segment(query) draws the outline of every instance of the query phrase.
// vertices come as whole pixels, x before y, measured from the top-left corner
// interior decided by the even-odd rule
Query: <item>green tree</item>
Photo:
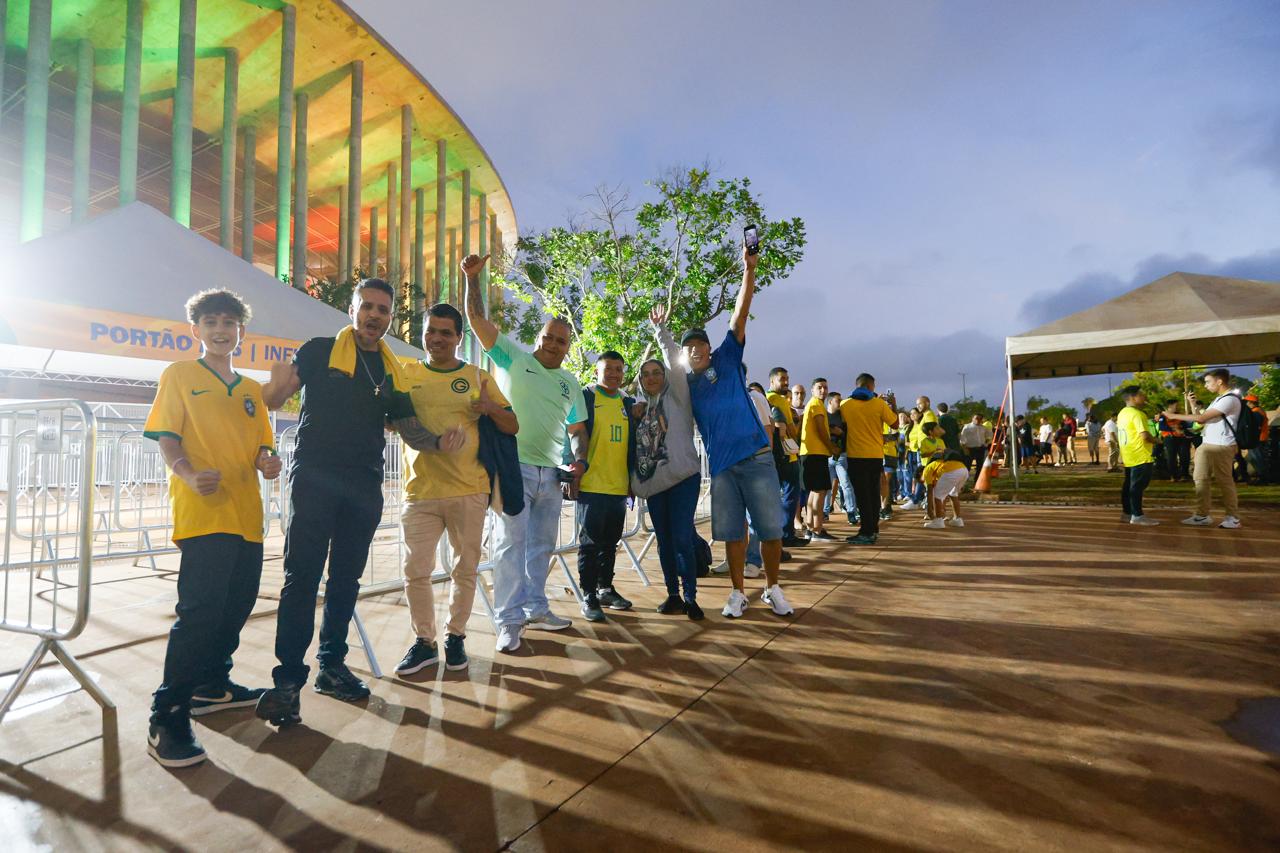
[[[1274,364],[1263,364],[1260,368],[1260,377],[1252,386],[1251,390],[1258,396],[1259,405],[1268,411],[1273,411],[1280,408],[1280,365]]]
[[[741,279],[741,228],[752,223],[759,229],[761,248],[756,274],[758,290],[786,279],[803,257],[806,229],[801,218],[773,219],[767,217],[760,199],[752,193],[749,178],[715,179],[707,168],[675,170],[648,184],[655,198],[634,205],[627,190],[598,187],[586,211],[568,225],[522,237],[502,284],[519,301],[506,303],[497,319],[525,343],[532,343],[547,313],[568,319],[577,333],[564,365],[585,381],[593,374],[589,355],[611,349],[623,354],[632,373],[654,347],[647,314],[655,304],[667,305],[673,331],[704,325],[733,307]]]
[[[995,409],[990,406],[985,399],[977,399],[970,397],[954,403],[951,407],[951,411],[962,425],[970,420],[974,414],[981,415],[984,419],[994,418],[997,413]]]

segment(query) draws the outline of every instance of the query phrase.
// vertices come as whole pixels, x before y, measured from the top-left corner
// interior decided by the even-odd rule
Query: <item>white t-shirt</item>
[[[961,429],[959,439],[962,447],[976,448],[984,446],[987,440],[984,427],[980,424],[968,423]]]
[[[1204,424],[1202,434],[1204,444],[1219,446],[1227,446],[1236,444],[1236,440],[1231,428],[1238,425],[1241,401],[1239,397],[1232,393],[1227,393],[1218,398],[1206,409],[1206,413],[1210,411],[1222,412],[1223,417]],[[1226,423],[1230,420],[1230,426]]]
[[[762,425],[768,426],[772,425],[771,408],[765,396],[758,391],[753,389],[749,389],[748,393],[752,401],[755,406]]]
[[[1041,425],[1039,429],[1039,440],[1043,443],[1048,443],[1052,441],[1054,436],[1054,430],[1051,424],[1046,423]]]
[[[1103,424],[1102,431],[1105,438],[1108,443],[1114,443],[1118,430],[1118,425],[1114,418],[1110,418]]]

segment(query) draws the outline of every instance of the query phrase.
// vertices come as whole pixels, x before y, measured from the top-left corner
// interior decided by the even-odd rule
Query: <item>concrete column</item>
[[[461,210],[462,215],[461,232],[461,257],[465,257],[471,254],[472,207],[470,171],[465,169],[462,173]]]
[[[89,201],[95,60],[93,45],[89,39],[81,39],[78,43],[74,130],[72,204],[72,222],[82,222],[88,217]],[[0,0],[0,14],[3,14],[2,1]]]
[[[425,189],[420,187],[414,191],[414,230],[412,280],[414,290],[413,307],[415,321],[420,327],[422,315],[426,306],[426,291],[428,286],[424,273],[425,229]]]
[[[446,164],[447,144],[444,139],[438,139],[436,146],[436,211],[435,230],[434,299],[438,301],[448,301],[444,285],[448,278],[449,273],[446,255],[447,205],[447,168]]]
[[[234,200],[238,107],[238,52],[233,48],[228,48],[224,56],[223,111],[221,142],[220,216],[219,221],[220,243],[225,250],[232,251],[234,239]]]
[[[386,177],[387,185],[387,205],[386,224],[387,236],[386,245],[387,267],[386,280],[394,286],[398,285],[397,274],[399,263],[398,253],[399,243],[396,218],[399,207],[397,203],[397,172],[395,163],[388,163]]]
[[[307,270],[308,228],[308,170],[307,147],[308,96],[304,91],[296,94],[295,133],[295,162],[294,191],[292,284],[295,289],[304,290]]]
[[[127,0],[126,13],[126,31],[121,114],[119,197],[120,207],[136,201],[138,153],[143,21],[143,0]]]
[[[30,0],[29,6],[24,117],[24,131],[20,216],[20,240],[26,241],[42,236],[43,228],[47,151],[48,88],[50,72],[51,21],[52,0]]]
[[[362,157],[363,73],[364,68],[363,61],[358,60],[352,63],[349,130],[349,156],[347,181],[346,234],[347,244],[346,249],[347,265],[342,272],[342,281],[353,280],[353,267],[360,266],[362,210],[361,191]]]
[[[184,226],[190,227],[192,164],[192,120],[195,64],[196,0],[179,0],[178,54],[176,80],[173,102],[173,117],[171,125],[171,157],[170,216]]]
[[[412,171],[412,143],[413,115],[411,107],[402,104],[401,111],[400,204],[398,230],[399,238],[397,283],[401,283],[410,278],[415,267],[409,262],[410,254],[411,203],[413,190]]]
[[[377,264],[379,231],[378,218],[378,208],[375,204],[370,211],[370,230],[369,253],[369,261],[367,271],[367,277],[378,277],[378,262]]]
[[[241,259],[253,264],[255,243],[254,234],[256,163],[256,129],[252,126],[247,126],[244,130],[241,205]]]
[[[461,300],[458,294],[457,285],[458,267],[457,244],[457,229],[450,227],[447,231],[448,249],[448,258],[446,262],[447,269],[448,293],[440,299],[456,306],[461,305]]]
[[[2,96],[4,89],[6,38],[7,0],[0,0],[0,96]],[[0,126],[2,126],[2,112],[0,112]]]
[[[489,253],[489,237],[488,230],[489,220],[486,194],[482,193],[478,196],[477,203],[478,229],[478,246],[477,253],[482,257]],[[481,270],[480,283],[482,290],[482,298],[487,307],[488,302],[487,295],[489,280],[488,266]]]
[[[277,125],[276,212],[276,235],[275,276],[283,280],[289,271],[290,259],[291,187],[292,172],[291,157],[293,144],[294,60],[296,29],[296,9],[291,5],[286,5],[281,9],[282,17],[279,83],[279,107]]]
[[[349,277],[349,264],[347,210],[348,187],[343,183],[338,190],[338,233],[337,242],[338,256],[336,277],[339,283],[347,281]]]

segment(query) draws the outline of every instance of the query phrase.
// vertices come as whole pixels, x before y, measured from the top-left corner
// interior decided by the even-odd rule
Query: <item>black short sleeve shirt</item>
[[[296,464],[368,470],[382,475],[385,444],[384,425],[393,405],[393,389],[379,353],[357,350],[357,362],[353,377],[328,367],[334,343],[334,338],[313,338],[296,351],[294,362],[302,385],[302,400],[294,460]]]

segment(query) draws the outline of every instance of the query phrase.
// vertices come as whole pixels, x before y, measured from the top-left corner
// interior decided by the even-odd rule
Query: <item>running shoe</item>
[[[496,651],[501,652],[512,653],[518,650],[521,644],[521,625],[517,624],[504,624],[499,627],[496,642]]]
[[[1145,526],[1155,526],[1161,523],[1157,520],[1145,515],[1132,516],[1129,523],[1132,525]]]
[[[964,519],[959,516],[947,519],[947,525],[956,528],[963,528],[965,525]]]
[[[586,596],[581,606],[582,613],[587,620],[593,622],[605,622],[605,615],[601,607],[601,603],[598,594],[592,593]]]
[[[532,629],[555,631],[564,630],[572,626],[572,620],[559,616],[549,611],[538,616],[529,618],[526,623],[526,627]]]
[[[300,687],[295,685],[283,685],[266,690],[260,698],[255,709],[256,716],[280,728],[301,723],[300,710]]]
[[[656,609],[659,614],[668,615],[684,614],[686,609],[683,599],[678,595],[670,594]]]
[[[713,566],[709,570],[711,574],[720,575],[729,573],[729,566],[727,560],[719,563]]]
[[[836,541],[834,536],[824,530],[812,533],[811,538],[813,541],[826,542],[831,542]]]
[[[731,593],[725,606],[722,611],[722,615],[728,618],[739,618],[743,616],[749,605],[747,597],[741,592],[735,589]]]
[[[312,688],[317,692],[347,702],[357,702],[368,698],[370,694],[368,686],[350,671],[344,663],[340,662],[321,667]]]
[[[1239,529],[1242,525],[1240,520],[1238,517],[1229,515],[1218,525],[1220,528],[1231,529]]]
[[[745,578],[756,578],[760,576],[762,572],[762,567],[749,563],[745,563],[743,573]]]
[[[924,522],[922,526],[927,529],[943,529],[947,526],[945,519],[939,517],[930,519]]]
[[[1212,526],[1212,518],[1209,516],[1204,516],[1196,514],[1192,516],[1184,519],[1180,522],[1185,525],[1194,526]]]
[[[781,616],[789,616],[794,614],[794,608],[790,605],[785,596],[780,585],[775,584],[763,590],[762,597],[762,601],[770,606],[774,613]]]
[[[601,606],[614,610],[622,611],[631,609],[633,605],[631,601],[626,599],[616,592],[614,588],[611,586],[597,590],[597,597]]]
[[[845,541],[848,543],[858,545],[872,545],[877,543],[877,535],[870,535],[856,534],[858,535],[847,536]]]

